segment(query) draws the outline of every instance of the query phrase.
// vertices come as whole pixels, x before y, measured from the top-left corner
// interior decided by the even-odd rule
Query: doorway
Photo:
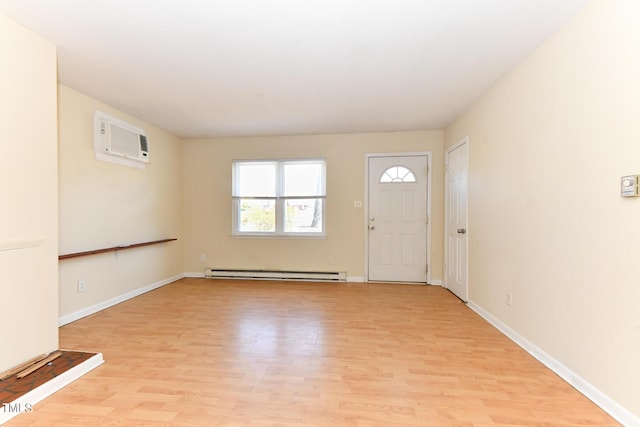
[[[429,238],[429,169],[430,155],[425,153],[409,154],[388,155],[369,155],[367,161],[367,280],[374,281],[428,283]]]
[[[467,217],[468,201],[468,138],[464,138],[448,149],[446,153],[446,162],[445,197],[446,203],[445,212],[445,287],[466,303],[468,299],[467,265],[468,251]]]

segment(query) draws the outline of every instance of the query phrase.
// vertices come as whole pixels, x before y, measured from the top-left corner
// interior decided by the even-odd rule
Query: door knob
[[[457,233],[460,234],[464,234],[466,233],[466,229],[462,228],[461,228],[457,230]]]

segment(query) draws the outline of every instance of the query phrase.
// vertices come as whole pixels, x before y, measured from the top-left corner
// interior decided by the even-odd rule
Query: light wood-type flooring
[[[353,284],[183,279],[68,325],[60,329],[60,348],[102,352],[106,363],[35,406],[33,412],[22,414],[8,422],[7,426],[370,426],[541,426],[618,426],[608,415],[500,333],[442,287],[394,284]]]

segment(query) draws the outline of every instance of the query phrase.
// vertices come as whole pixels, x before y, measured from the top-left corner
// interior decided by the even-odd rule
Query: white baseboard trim
[[[0,425],[8,421],[21,413],[32,411],[34,405],[46,398],[87,373],[103,363],[104,363],[103,355],[100,352],[82,363],[61,374],[15,400],[0,407]]]
[[[629,427],[640,427],[640,418],[639,418],[571,370],[563,364],[526,339],[490,313],[477,304],[470,300],[467,305],[479,315],[547,367],[623,425]]]
[[[365,278],[360,276],[348,276],[346,280],[348,282],[357,282],[357,283],[361,282],[365,282]],[[443,285],[442,280],[432,280],[426,284],[430,285],[441,286]],[[414,283],[412,282],[406,282],[409,283]],[[423,283],[425,282],[420,282]]]
[[[184,273],[174,276],[137,289],[116,297],[66,315],[59,318],[59,326],[63,326],[87,316],[93,314],[110,307],[130,299],[161,287],[185,277]]]
[[[186,272],[185,274],[184,272],[184,277],[189,278],[204,278],[205,276],[204,272]]]

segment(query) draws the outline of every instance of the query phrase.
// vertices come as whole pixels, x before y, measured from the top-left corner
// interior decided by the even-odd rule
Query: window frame
[[[259,159],[232,159],[232,237],[289,238],[322,239],[327,238],[326,219],[327,208],[326,197],[326,159],[319,157],[311,158]],[[284,196],[285,186],[285,166],[289,164],[303,164],[305,163],[317,163],[321,165],[321,180],[322,188],[321,195],[289,196]],[[275,181],[275,196],[244,196],[238,195],[239,188],[239,166],[243,164],[250,164],[261,165],[272,164],[276,166]],[[285,231],[285,207],[288,200],[302,200],[316,199],[321,201],[321,222],[322,232]],[[273,200],[275,204],[275,231],[240,231],[240,204],[242,200]]]

